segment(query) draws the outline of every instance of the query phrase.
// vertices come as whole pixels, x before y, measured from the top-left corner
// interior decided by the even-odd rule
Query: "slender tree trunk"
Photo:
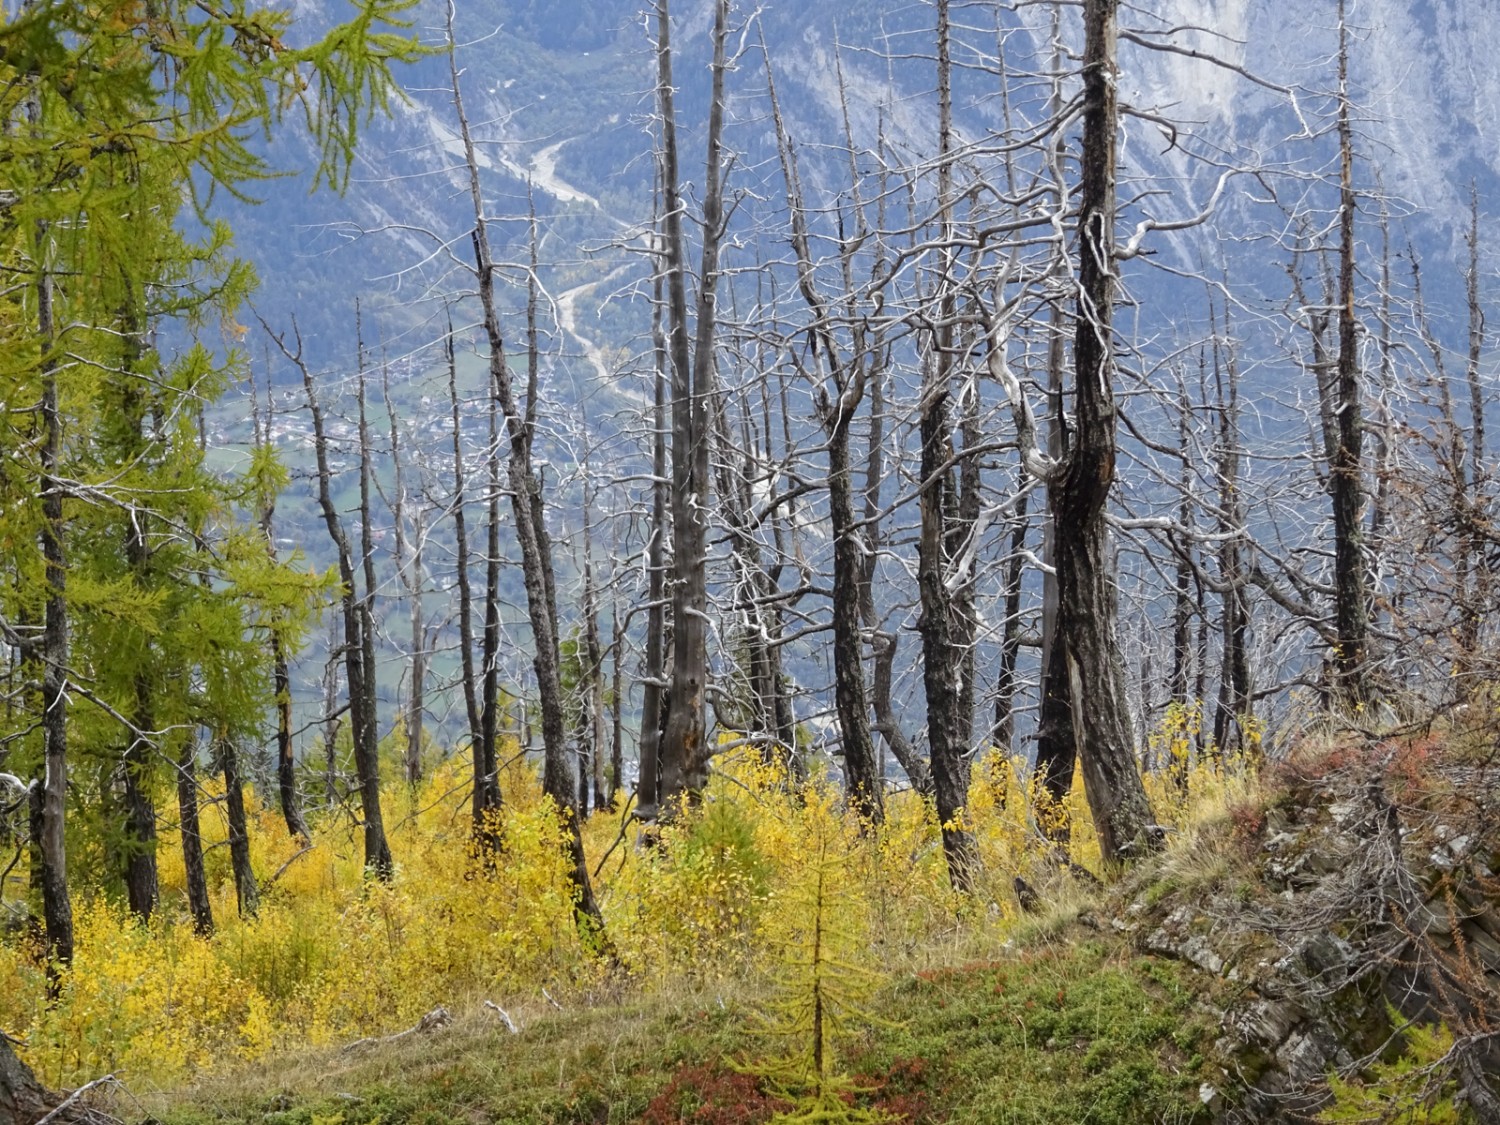
[[[156,813],[150,790],[151,760],[157,750],[155,744],[147,735],[154,725],[151,707],[151,693],[147,677],[143,674],[136,677],[136,704],[134,710],[134,722],[138,729],[133,734],[122,759],[125,800],[124,873],[129,909],[139,919],[144,921],[150,918],[159,897],[159,884],[156,857]]]
[[[357,711],[351,709],[351,720],[360,724],[361,732],[356,735],[356,760],[360,773],[362,811],[365,818],[367,843],[371,836],[372,824],[376,830],[376,851],[383,853],[383,859],[374,865],[381,878],[388,881],[394,872],[385,835],[380,800],[378,705],[378,666],[375,654],[374,602],[377,585],[374,557],[371,493],[372,448],[366,410],[367,370],[358,302],[355,303],[358,351],[357,405],[358,409],[360,550],[364,586],[362,596],[354,603],[359,619],[359,642],[362,648],[361,671],[362,705]]]
[[[156,853],[157,839],[155,808],[150,789],[155,754],[153,692],[149,672],[143,671],[135,676],[134,730],[122,759],[125,796],[124,871],[128,902],[131,912],[143,922],[150,918],[160,896]],[[140,577],[147,566],[144,533],[145,515],[138,515],[132,522],[125,550],[133,568]],[[139,655],[149,661],[148,651]]]
[[[583,847],[571,768],[568,758],[564,702],[561,683],[555,585],[542,499],[542,479],[533,466],[531,451],[538,403],[539,347],[536,321],[538,239],[534,209],[531,218],[531,267],[528,273],[527,332],[528,365],[524,416],[516,400],[505,352],[494,286],[495,268],[479,179],[479,166],[463,103],[453,35],[454,4],[449,0],[447,16],[448,54],[455,111],[464,148],[475,223],[472,239],[479,294],[487,343],[490,387],[500,406],[509,443],[507,476],[534,648],[534,664],[543,729],[543,791],[555,803],[565,832],[579,928],[604,951],[609,951],[602,915],[593,893]]]
[[[934,795],[950,877],[955,890],[971,891],[978,861],[972,837],[959,820],[967,803],[969,776],[966,733],[972,722],[972,689],[965,691],[965,624],[963,607],[948,587],[952,545],[962,530],[949,462],[953,453],[953,431],[949,415],[954,345],[953,322],[956,315],[952,255],[942,273],[937,327],[932,336],[932,352],[923,389],[923,406],[920,420],[921,460],[920,527],[918,549],[918,581],[922,613],[919,625],[923,646],[923,672]],[[939,116],[939,201],[945,241],[953,236],[952,126],[949,0],[937,0],[937,33]],[[964,711],[966,699],[970,710],[966,721]]]
[[[502,803],[498,772],[498,718],[500,623],[500,499],[502,491],[501,440],[498,396],[492,386],[488,409],[489,443],[487,452],[488,470],[488,493],[486,505],[486,545],[484,623],[482,637],[482,678],[480,682],[480,738],[476,753],[476,831],[489,848],[499,845],[497,818]]]
[[[603,651],[597,617],[599,609],[593,575],[591,537],[589,522],[589,504],[586,496],[585,503],[584,549],[583,579],[584,583],[584,643],[587,674],[586,689],[593,788],[593,806],[595,810],[604,808],[607,803],[605,788],[606,761],[604,752]]]
[[[204,855],[200,829],[197,774],[196,769],[198,745],[193,738],[187,737],[177,764],[177,792],[181,843],[185,873],[186,893],[195,931],[202,936],[212,935],[214,925],[204,866]]]
[[[1135,759],[1124,667],[1116,633],[1115,569],[1109,550],[1105,513],[1116,469],[1116,410],[1113,394],[1112,316],[1114,296],[1115,149],[1118,120],[1115,89],[1118,0],[1084,0],[1082,184],[1079,199],[1079,291],[1075,362],[1076,439],[1064,471],[1049,486],[1055,540],[1059,603],[1052,661],[1063,660],[1070,688],[1078,759],[1084,774],[1084,786],[1105,862],[1117,862],[1158,847],[1160,838]]]
[[[300,368],[312,418],[320,506],[329,535],[335,547],[342,590],[343,641],[345,670],[348,693],[350,728],[361,795],[365,868],[386,882],[393,876],[393,861],[385,833],[381,805],[375,721],[368,711],[373,697],[366,680],[373,672],[366,659],[373,646],[365,642],[369,624],[358,591],[352,553],[347,535],[333,501],[327,440],[322,411],[310,371],[303,360],[299,339],[296,352],[287,353]]]
[[[474,664],[473,594],[470,573],[470,550],[465,511],[467,500],[462,443],[462,426],[456,378],[456,357],[451,322],[446,341],[453,449],[455,562],[459,599],[458,621],[460,641],[460,660],[462,687],[469,729],[472,766],[472,790],[471,799],[473,828],[476,839],[483,839],[490,806],[490,773],[486,756],[481,703],[481,692]]]
[[[618,610],[617,592],[611,592],[611,699],[611,750],[607,797],[607,806],[611,809],[617,809],[623,784],[624,772],[623,743],[623,714],[624,684],[623,665],[625,638]]]
[[[865,365],[869,362],[856,343],[851,356],[843,357],[831,323],[829,304],[816,285],[810,238],[806,223],[802,186],[793,143],[782,117],[768,55],[768,84],[791,215],[792,239],[799,270],[799,288],[814,322],[810,330],[828,370],[828,386],[818,388],[818,412],[827,436],[829,512],[833,540],[832,615],[835,692],[848,801],[864,821],[877,826],[883,821],[883,778],[879,775],[866,695],[861,625],[864,614],[862,592],[866,587],[866,545],[856,521],[854,504],[855,488],[850,453],[850,431],[854,416],[863,398],[868,375]]]
[[[409,603],[410,651],[408,694],[404,720],[406,745],[403,755],[403,768],[408,785],[414,787],[421,781],[423,766],[423,724],[425,712],[424,693],[426,661],[426,633],[422,600],[422,543],[425,530],[420,512],[413,518],[414,539],[408,544],[406,531],[411,501],[407,493],[405,467],[395,406],[391,398],[388,365],[382,363],[382,395],[389,421],[391,462],[394,475],[392,509],[396,569]]]
[[[1339,340],[1336,381],[1336,443],[1330,467],[1330,490],[1334,517],[1336,649],[1334,659],[1340,697],[1350,705],[1368,697],[1368,608],[1361,511],[1363,500],[1363,410],[1355,302],[1355,217],[1357,202],[1353,184],[1353,140],[1348,91],[1348,50],[1344,0],[1340,0],[1338,10],[1340,39],[1338,132],[1341,168],[1340,235],[1338,308]]]
[[[1485,550],[1483,530],[1486,520],[1481,508],[1486,493],[1487,468],[1484,462],[1485,434],[1485,401],[1480,367],[1485,341],[1485,324],[1479,284],[1479,219],[1477,189],[1471,184],[1471,223],[1467,238],[1469,257],[1465,275],[1468,321],[1468,349],[1466,377],[1470,398],[1470,423],[1467,460],[1470,470],[1462,501],[1463,525],[1460,549],[1471,561],[1473,589],[1460,615],[1459,649],[1472,661],[1479,652],[1483,622],[1491,603],[1492,578],[1490,557]],[[1471,676],[1458,687],[1467,698],[1480,684]],[[1461,464],[1454,469],[1461,482],[1464,474]]]
[[[1024,566],[1023,555],[1028,528],[1029,490],[1021,493],[1016,504],[1009,555],[1006,566],[1004,585],[1005,594],[1004,619],[991,741],[995,747],[1008,756],[1015,754],[1015,699],[1017,692],[1017,671],[1022,640],[1021,623],[1021,601]]]
[[[337,620],[331,620],[328,641],[329,658],[325,665],[322,684],[324,709],[323,713],[324,789],[326,805],[333,810],[338,800],[337,788],[339,777],[337,754],[337,742],[340,723],[338,704],[338,669],[342,653],[341,636],[342,607],[336,613]]]
[[[1246,726],[1254,717],[1247,643],[1249,623],[1248,586],[1242,538],[1245,534],[1246,512],[1240,485],[1240,439],[1238,417],[1238,367],[1233,350],[1223,356],[1217,340],[1214,346],[1214,365],[1219,412],[1219,532],[1222,538],[1219,553],[1220,580],[1226,592],[1222,595],[1221,622],[1222,671],[1220,677],[1219,703],[1214,718],[1213,736],[1221,754],[1244,752],[1247,748]]]
[[[241,917],[255,917],[259,906],[259,890],[251,863],[248,826],[237,747],[231,738],[226,737],[219,740],[217,750],[224,783],[232,873],[236,888],[238,909]]]
[[[669,355],[672,377],[672,523],[674,578],[672,598],[673,664],[659,757],[660,805],[669,817],[680,803],[695,799],[706,785],[710,751],[707,739],[705,705],[708,671],[706,545],[709,492],[710,398],[714,380],[718,252],[724,226],[722,149],[729,0],[715,0],[712,42],[711,89],[707,129],[701,253],[692,341],[688,334],[686,242],[683,230],[684,200],[681,196],[668,1],[657,0],[658,95],[663,123],[662,146]]]
[[[648,574],[648,602],[645,668],[639,737],[639,757],[635,816],[648,825],[658,820],[660,793],[660,746],[664,713],[666,606],[666,577],[665,544],[667,536],[667,420],[666,397],[668,358],[663,320],[663,273],[659,268],[655,276],[653,308],[653,339],[656,362],[653,395],[653,458],[651,527],[646,559]]]
[[[1058,642],[1059,592],[1057,573],[1056,522],[1050,501],[1043,528],[1043,559],[1047,566],[1043,579],[1041,678],[1035,771],[1054,808],[1043,822],[1044,829],[1059,846],[1066,847],[1071,833],[1064,803],[1072,790],[1077,752],[1070,683],[1063,646]],[[1054,463],[1062,464],[1070,454],[1071,442],[1065,409],[1066,358],[1066,321],[1060,305],[1052,305],[1048,342],[1048,454]],[[1062,39],[1059,10],[1054,7],[1051,36],[1054,45],[1050,65],[1054,74],[1063,73]],[[1062,112],[1063,94],[1060,81],[1055,80],[1049,98],[1049,115],[1054,117]],[[1066,265],[1060,258],[1054,268],[1060,282],[1069,277]]]
[[[847,790],[852,805],[864,820],[877,825],[883,820],[882,779],[876,774],[874,745],[871,741],[862,656],[859,592],[863,566],[863,546],[855,526],[852,477],[849,460],[849,426],[852,404],[847,412],[840,403],[839,416],[830,420],[828,445],[830,515],[834,540],[833,622],[834,634],[835,696],[839,712]]]
[[[62,423],[56,370],[51,277],[47,265],[50,234],[44,224],[38,224],[38,261],[44,263],[37,285],[38,327],[42,350],[42,371],[40,481],[43,523],[39,533],[46,588],[41,645],[41,722],[44,752],[44,771],[41,795],[40,879],[51,985],[58,983],[53,967],[71,965],[74,948],[73,918],[67,880],[65,821],[67,779],[69,635],[66,578],[64,495],[66,486],[60,478]]]
[[[292,729],[292,708],[289,664],[282,638],[280,621],[273,621],[269,628],[269,645],[271,653],[277,724],[276,728],[278,799],[290,835],[310,844],[311,835],[306,823],[297,784]],[[278,562],[275,531],[276,495],[274,489],[266,489],[260,500],[259,523],[266,546],[267,555],[274,567]],[[266,415],[262,422],[257,391],[252,380],[253,427],[256,441],[262,450],[270,451],[271,442],[270,381],[268,376]]]

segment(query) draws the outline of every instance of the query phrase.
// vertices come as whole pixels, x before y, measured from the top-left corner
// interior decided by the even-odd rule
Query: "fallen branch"
[[[423,1016],[417,1024],[403,1031],[382,1037],[368,1037],[357,1040],[345,1046],[340,1053],[348,1053],[363,1047],[392,1043],[413,1035],[438,1030],[452,1023],[453,1017],[445,1007],[439,1006]]]
[[[61,1103],[38,1120],[34,1125],[47,1125],[57,1119],[83,1096],[91,1090],[103,1085],[117,1083],[114,1074],[108,1074],[76,1089],[64,1099]],[[101,1114],[95,1114],[91,1112],[90,1116],[97,1120],[114,1120]]]
[[[510,1033],[516,1035],[520,1034],[520,1029],[506,1010],[490,1000],[485,1000],[482,1006],[497,1013]]]
[[[297,859],[313,849],[313,844],[309,843],[303,847],[281,865],[277,870],[261,887],[262,894],[268,890],[287,870]]]

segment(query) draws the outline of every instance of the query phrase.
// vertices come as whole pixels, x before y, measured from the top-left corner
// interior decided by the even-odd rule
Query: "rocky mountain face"
[[[1223,293],[1241,339],[1246,431],[1275,439],[1306,435],[1312,382],[1298,355],[1307,334],[1292,322],[1287,267],[1293,242],[1334,228],[1337,5],[1246,0],[1161,0],[1125,9],[1119,87],[1129,112],[1121,131],[1122,232],[1204,216],[1204,224],[1151,235],[1121,273],[1130,302],[1125,331],[1156,348],[1134,365],[1160,379],[1175,341],[1204,339],[1208,294]],[[654,172],[652,18],[636,0],[470,0],[456,8],[457,61],[500,259],[513,340],[521,331],[532,213],[542,291],[542,443],[564,477],[579,448],[610,449],[624,478],[648,464],[643,437],[651,391],[649,230]],[[305,176],[265,182],[258,208],[223,203],[264,282],[256,308],[278,330],[295,322],[334,402],[355,367],[355,301],[360,301],[368,353],[388,366],[401,411],[443,457],[443,391],[432,383],[451,320],[470,389],[479,386],[467,191],[446,53],[439,51],[405,75],[409,99],[369,125],[346,194],[308,196]],[[784,199],[760,42],[772,63],[813,210],[834,234],[836,198],[848,179],[846,124],[860,166],[920,167],[938,151],[932,5],[815,3],[766,5],[734,41],[740,55],[730,84],[728,142],[736,156],[730,179],[737,203],[726,261],[741,279],[725,286],[723,306],[754,306],[758,284],[793,290]],[[1351,5],[1351,96],[1355,107],[1365,312],[1373,325],[1376,257],[1388,242],[1400,281],[1420,259],[1435,334],[1460,351],[1466,344],[1461,274],[1472,189],[1485,215],[1500,183],[1498,22],[1465,0],[1383,0]],[[1077,10],[1036,5],[955,5],[955,115],[966,174],[1002,184],[1004,140],[1046,117],[1051,72],[1077,69]],[[710,8],[706,0],[673,2],[685,176],[700,184]],[[282,505],[288,533],[320,557],[312,504],[293,493]],[[300,439],[298,384],[272,365],[289,451]],[[446,42],[446,6],[426,0],[413,10],[414,30],[436,48]],[[803,387],[791,401],[797,440],[815,449],[814,405]],[[238,442],[248,411],[231,405],[213,420],[220,445]],[[308,167],[309,155],[293,137],[271,155],[278,167]],[[304,0],[298,11],[312,25],[332,19],[335,0]],[[551,509],[570,522],[581,497],[563,482]],[[1494,278],[1498,256],[1480,224],[1482,277]],[[1175,442],[1175,423],[1135,419],[1160,439]],[[820,499],[812,499],[807,524],[817,534]],[[1247,478],[1247,495],[1276,491]]]
[[[509,217],[512,248],[519,249],[527,208],[534,204],[546,235],[542,265],[566,283],[605,276],[632,258],[617,251],[650,220],[653,167],[650,18],[634,0],[487,0],[460,5],[456,25],[465,96],[480,147],[490,212]],[[1140,191],[1154,193],[1142,210],[1161,220],[1193,215],[1207,202],[1223,167],[1233,164],[1262,174],[1233,181],[1212,238],[1224,255],[1222,237],[1252,239],[1251,259],[1279,255],[1264,207],[1268,194],[1293,207],[1311,177],[1331,175],[1328,110],[1335,87],[1336,5],[1289,5],[1260,0],[1160,0],[1126,12],[1120,90],[1137,113],[1122,134],[1122,161]],[[296,312],[330,364],[347,355],[354,296],[388,311],[408,351],[432,338],[442,302],[464,286],[448,267],[465,253],[465,208],[446,58],[433,57],[406,75],[410,101],[370,128],[347,195],[308,197],[302,177],[268,183],[263,208],[233,209],[241,249],[256,261],[267,283],[259,304],[274,319]],[[1500,180],[1500,74],[1490,62],[1500,48],[1500,28],[1480,6],[1458,0],[1384,0],[1351,6],[1352,76],[1366,189],[1382,189],[1400,241],[1411,238],[1425,258],[1444,260],[1458,250],[1474,183],[1483,206]],[[740,154],[734,182],[774,201],[778,179],[758,38],[763,35],[812,184],[833,184],[843,162],[834,151],[844,133],[840,75],[856,145],[920,162],[936,151],[931,5],[868,4],[856,10],[824,1],[763,8],[746,36],[732,94],[729,142]],[[966,4],[957,20],[958,124],[982,172],[985,145],[1003,126],[999,58],[1012,76],[1011,110],[1024,115],[1027,78],[1048,66],[1054,29],[1043,5],[1011,11]],[[681,108],[690,155],[705,96],[708,4],[702,0],[674,4]],[[619,311],[626,277],[580,299],[571,327],[597,323],[609,343],[624,346],[640,323]],[[443,41],[443,6],[426,1],[414,11],[415,30],[434,45]],[[1201,263],[1205,240],[1189,232],[1161,242],[1181,262]],[[283,168],[306,166],[306,156],[292,140],[275,157]],[[562,352],[587,352],[576,332],[563,328]],[[319,22],[332,0],[302,4],[303,17]],[[1060,27],[1064,45],[1078,38],[1069,8]]]

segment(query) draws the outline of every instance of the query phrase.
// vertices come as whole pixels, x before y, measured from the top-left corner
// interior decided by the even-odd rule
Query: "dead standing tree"
[[[826,384],[818,383],[817,412],[827,437],[829,510],[833,539],[832,615],[835,692],[847,790],[851,806],[867,821],[877,825],[883,818],[881,779],[878,775],[866,696],[861,641],[861,595],[867,548],[856,525],[853,474],[850,455],[850,427],[866,391],[870,367],[879,361],[876,343],[869,339],[863,318],[851,317],[846,349],[839,338],[836,303],[819,290],[795,150],[779,106],[769,54],[765,55],[769,90],[787,193],[799,288],[812,319],[807,332],[813,342],[812,359],[827,368]],[[852,260],[867,233],[856,181],[851,185],[856,236],[840,248],[842,276],[846,284],[852,281]]]
[[[685,205],[681,190],[668,0],[657,0],[658,109],[662,127],[663,252],[666,287],[666,350],[671,390],[671,502],[674,574],[671,601],[673,659],[658,759],[660,809],[671,815],[673,806],[700,793],[706,783],[709,756],[705,707],[708,671],[707,556],[711,428],[710,397],[714,380],[716,305],[720,245],[728,220],[724,206],[724,86],[727,69],[728,0],[715,0],[700,262],[691,338],[687,294],[687,243],[683,228]]]
[[[1074,423],[1067,448],[1059,460],[1045,456],[1037,446],[1035,422],[1018,380],[1009,368],[1007,350],[1015,306],[1002,303],[1008,270],[996,285],[997,307],[987,311],[990,374],[1006,389],[1028,470],[1046,483],[1051,516],[1058,599],[1052,658],[1066,669],[1077,758],[1104,860],[1116,863],[1159,846],[1162,840],[1136,762],[1127,685],[1117,634],[1117,603],[1106,513],[1115,475],[1117,453],[1113,311],[1117,285],[1116,263],[1133,249],[1115,250],[1118,0],[1084,0],[1083,13],[1085,44],[1082,72],[1082,145],[1077,217],[1077,301],[1073,378]]]
[[[568,751],[551,549],[545,524],[541,479],[531,453],[537,426],[538,388],[538,349],[535,318],[537,291],[535,252],[537,237],[534,212],[531,227],[532,260],[527,271],[528,359],[524,409],[517,399],[506,358],[495,284],[498,267],[492,251],[475,147],[464,107],[453,31],[454,5],[450,0],[447,11],[448,55],[454,107],[462,141],[475,223],[472,236],[476,276],[487,347],[490,391],[498,403],[508,446],[506,481],[518,543],[534,650],[533,663],[542,718],[543,748],[543,790],[556,805],[565,829],[578,924],[596,942],[606,946],[602,915],[593,894],[581,836],[574,783]]]
[[[278,347],[301,374],[313,425],[319,506],[338,559],[343,625],[343,656],[348,687],[351,738],[361,795],[366,870],[387,881],[393,877],[394,864],[385,833],[381,806],[373,662],[368,659],[373,649],[370,591],[360,597],[350,539],[333,499],[329,446],[322,406],[315,388],[314,378],[304,356],[301,335],[293,325],[293,346],[261,322]]]
[[[1116,631],[1117,604],[1105,516],[1116,467],[1117,419],[1113,388],[1114,371],[1113,308],[1117,284],[1115,256],[1118,0],[1086,0],[1084,5],[1083,130],[1078,226],[1078,303],[1074,358],[1074,405],[1077,425],[1063,470],[1047,483],[1054,529],[1059,594],[1057,643],[1064,645],[1080,767],[1103,858],[1113,863],[1157,846],[1161,841],[1135,758],[1125,676]]]

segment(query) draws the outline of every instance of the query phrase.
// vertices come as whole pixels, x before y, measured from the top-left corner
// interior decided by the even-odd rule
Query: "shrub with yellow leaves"
[[[77,1085],[109,1070],[158,1085],[307,1044],[331,1044],[403,1029],[440,1003],[455,1010],[551,988],[590,988],[606,970],[577,934],[563,822],[541,790],[535,767],[511,744],[504,753],[498,856],[476,852],[469,808],[469,766],[460,755],[440,765],[420,786],[392,785],[385,797],[396,872],[389,885],[366,879],[352,819],[331,813],[315,821],[312,845],[290,836],[275,811],[249,799],[253,864],[264,891],[257,917],[237,917],[220,803],[205,803],[203,819],[217,929],[208,939],[195,934],[185,908],[179,839],[166,829],[159,843],[163,903],[150,925],[140,925],[117,903],[79,896],[77,957],[52,1005],[35,944],[20,936],[0,942],[0,1028],[26,1039],[25,1058],[55,1087]],[[1080,782],[1056,809],[1036,790],[1025,763],[991,750],[976,761],[962,823],[973,834],[982,865],[973,897],[952,892],[932,804],[909,790],[888,795],[883,824],[862,824],[844,805],[840,788],[820,773],[799,786],[753,752],[725,747],[702,801],[662,827],[653,846],[633,845],[628,810],[600,813],[581,826],[610,938],[622,965],[643,987],[765,974],[785,965],[810,873],[822,875],[831,931],[858,938],[839,958],[871,964],[924,966],[994,940],[1011,921],[1011,878],[1055,859],[1049,829],[1067,818],[1071,861],[1098,869],[1098,851]],[[1194,751],[1184,771],[1148,774],[1147,787],[1165,823],[1180,828],[1203,807],[1221,807],[1249,783],[1245,764]],[[1188,715],[1169,713],[1153,744],[1172,749],[1197,743]]]

